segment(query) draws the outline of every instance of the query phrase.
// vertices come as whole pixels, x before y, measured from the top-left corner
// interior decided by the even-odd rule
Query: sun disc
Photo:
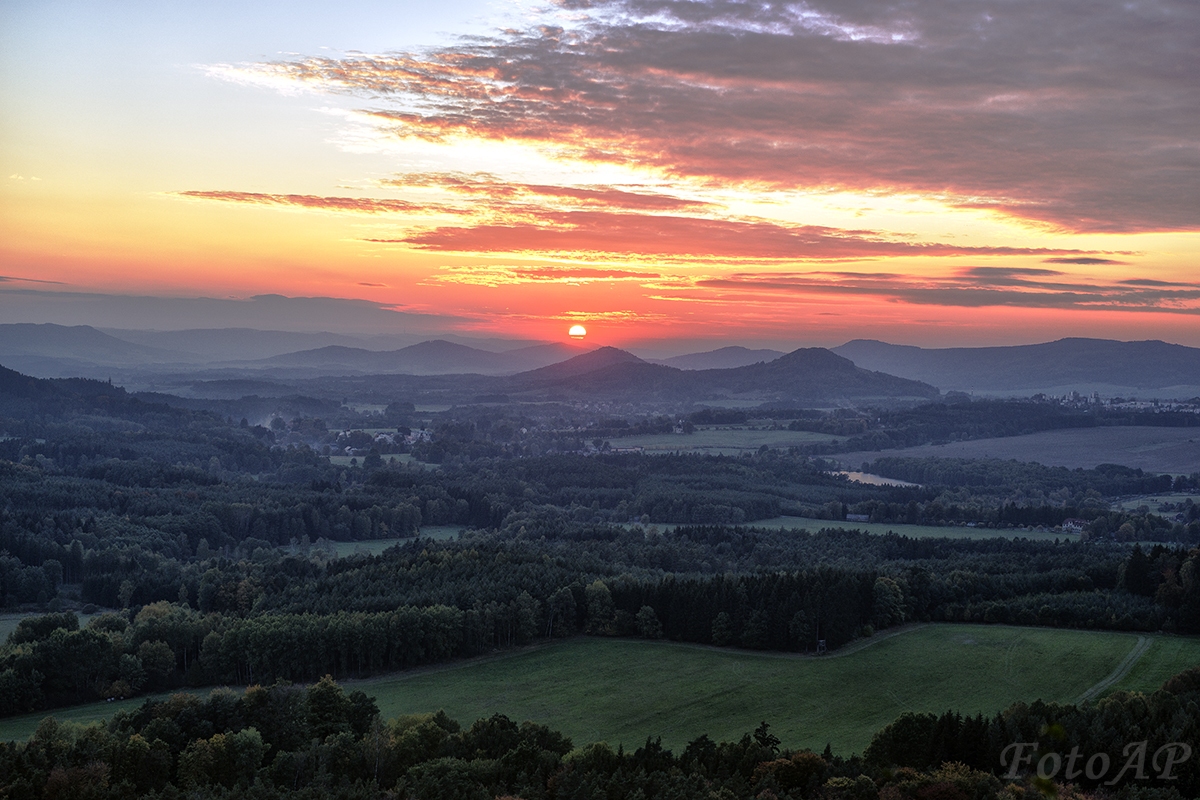
[[[580,338],[586,335],[586,329],[581,325],[575,325],[570,328],[569,332],[569,336],[573,337]]]

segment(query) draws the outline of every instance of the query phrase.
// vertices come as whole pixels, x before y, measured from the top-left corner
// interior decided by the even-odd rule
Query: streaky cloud
[[[570,17],[422,53],[297,58],[239,68],[247,75],[361,98],[382,130],[395,138],[452,142],[458,137],[529,144],[575,161],[638,165],[667,178],[787,190],[841,190],[922,195],[956,207],[982,209],[1067,231],[1121,233],[1200,230],[1200,5],[1186,0],[1133,4],[1111,0],[1018,1],[986,6],[949,0],[917,0],[899,5],[848,0],[813,0],[804,4],[718,0],[596,0],[570,4]]]
[[[580,211],[544,211],[534,220],[508,223],[482,223],[470,226],[442,226],[416,231],[393,241],[421,249],[442,252],[567,254],[595,254],[682,259],[763,260],[853,259],[895,255],[949,256],[954,255],[1019,255],[1076,252],[1058,249],[970,246],[897,240],[873,231],[849,230],[813,225],[789,225],[761,220],[721,219],[584,210]]]
[[[1044,259],[1044,263],[1068,264],[1077,265],[1098,265],[1107,264],[1120,265],[1127,264],[1128,262],[1107,258],[1083,256],[1077,257],[1057,257]]]
[[[403,200],[322,196],[293,194],[273,194],[236,191],[210,191],[191,190],[173,193],[177,196],[193,199],[266,206],[282,206],[327,211],[372,214],[464,213],[460,210],[420,204]]]
[[[907,304],[970,307],[998,306],[1049,309],[1124,311],[1200,315],[1200,285],[1176,284],[1182,288],[1166,289],[1155,286],[1131,286],[1129,281],[1095,285],[1042,284],[1034,282],[1011,284],[980,284],[968,275],[941,277],[909,276],[905,279],[890,275],[885,279],[870,273],[833,279],[822,273],[737,273],[726,277],[698,279],[694,285],[720,290],[784,295],[843,296],[869,296]]]

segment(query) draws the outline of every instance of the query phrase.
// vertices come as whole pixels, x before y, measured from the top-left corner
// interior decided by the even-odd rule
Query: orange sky
[[[1200,19],[1194,5],[1088,2],[987,4],[920,0],[898,15],[881,6],[844,0],[809,4],[565,1],[543,9],[460,3],[407,20],[390,3],[348,3],[332,21],[324,4],[269,5],[251,11],[225,1],[185,13],[140,2],[108,10],[81,3],[20,1],[0,11],[0,159],[0,321],[70,321],[85,296],[94,311],[116,296],[243,299],[266,294],[358,300],[400,313],[369,316],[379,333],[401,325],[472,334],[559,339],[578,321],[597,342],[685,349],[695,342],[834,345],[860,336],[930,346],[1026,343],[1070,336],[1166,340],[1200,347],[1200,76],[1195,55]],[[151,327],[125,315],[109,327]]]

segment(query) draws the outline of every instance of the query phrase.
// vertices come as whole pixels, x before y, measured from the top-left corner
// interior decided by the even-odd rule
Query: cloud
[[[456,137],[523,142],[568,159],[640,166],[674,179],[781,190],[847,190],[921,195],[966,208],[982,208],[1080,233],[1200,230],[1200,7],[1190,0],[1126,3],[1115,0],[1026,0],[984,5],[953,0],[914,0],[901,4],[843,0],[810,0],[804,4],[742,0],[595,0],[560,4],[546,24],[428,52],[297,59],[226,69],[230,76],[360,97],[382,129],[395,138],[450,141]]]
[[[470,196],[484,196],[495,202],[512,202],[530,199],[537,201],[554,200],[569,206],[600,206],[608,208],[649,211],[669,211],[710,209],[718,206],[709,201],[684,198],[661,193],[637,192],[606,185],[576,186],[563,186],[506,181],[487,174],[434,173],[404,175],[382,181],[381,185],[400,188],[423,187],[435,187]]]
[[[964,269],[963,274],[978,278],[1041,277],[1062,275],[1062,271],[1036,268],[1000,267],[973,267]],[[1058,261],[1058,259],[1044,259],[1048,262]]]
[[[429,282],[490,286],[532,284],[536,283],[583,284],[602,282],[651,281],[664,278],[659,273],[633,270],[591,268],[574,266],[558,267],[511,266],[496,265],[475,266],[443,266],[442,274],[434,276]]]
[[[138,296],[31,289],[0,288],[0,317],[6,322],[50,322],[67,325],[85,324],[105,328],[131,328],[154,330],[181,330],[193,328],[247,328],[288,331],[325,331],[347,333],[373,333],[414,328],[426,333],[455,330],[467,318],[448,314],[427,313],[425,309],[356,299],[325,297],[289,297],[281,295],[260,295],[248,298],[164,297]]]
[[[254,205],[294,207],[327,211],[374,214],[465,213],[461,210],[420,204],[402,200],[319,196],[294,194],[269,194],[234,191],[201,191],[192,190],[173,193],[177,196],[195,199]]]
[[[854,259],[903,255],[945,256],[960,255],[1017,255],[1079,252],[1038,248],[978,247],[897,240],[875,231],[842,229],[811,225],[789,225],[762,220],[723,219],[586,210],[568,211],[545,211],[530,220],[505,223],[486,222],[469,226],[442,226],[416,231],[394,241],[421,249],[442,252],[565,254],[577,255],[632,256],[686,260],[771,260]]]
[[[1044,259],[1044,263],[1070,264],[1079,265],[1094,265],[1107,264],[1120,265],[1128,263],[1128,262],[1105,258],[1079,256],[1081,257],[1059,257]]]
[[[970,307],[1002,306],[1028,308],[1108,310],[1200,315],[1200,285],[1173,284],[1176,288],[1140,287],[1129,284],[1158,282],[1126,281],[1098,285],[1046,283],[1002,277],[992,281],[977,281],[972,270],[965,270],[956,275],[938,278],[860,273],[739,273],[723,277],[696,280],[695,285],[704,288],[755,294],[829,296],[870,296],[907,304]]]
[[[1188,284],[1150,279],[1129,279],[1117,281],[1117,284],[1124,285],[1155,287],[1187,287]]]
[[[59,281],[27,278],[14,276],[0,276],[0,283],[17,282],[24,282],[48,284],[63,285],[68,285],[63,282]]]

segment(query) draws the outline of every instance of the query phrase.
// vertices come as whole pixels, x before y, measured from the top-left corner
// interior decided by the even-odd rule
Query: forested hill
[[[1066,338],[1052,342],[1022,346],[930,349],[890,344],[874,340],[854,340],[832,350],[866,369],[879,369],[911,379],[928,382],[944,390],[1023,390],[1030,391],[1073,384],[1104,384],[1120,387],[1152,389],[1200,385],[1200,349],[1157,341],[1126,342],[1098,339]]]
[[[727,369],[683,370],[668,366],[651,364],[617,348],[603,348],[561,363],[506,379],[505,390],[511,392],[551,390],[562,394],[620,399],[705,400],[733,396],[764,402],[826,402],[836,400],[881,401],[904,399],[929,399],[939,397],[938,389],[927,384],[859,368],[849,360],[823,348],[802,348],[772,361]]]
[[[176,423],[191,413],[160,403],[148,403],[128,394],[125,389],[104,381],[79,378],[39,379],[0,366],[0,417],[20,420],[61,418],[83,415],[94,415],[131,420],[166,415]]]

